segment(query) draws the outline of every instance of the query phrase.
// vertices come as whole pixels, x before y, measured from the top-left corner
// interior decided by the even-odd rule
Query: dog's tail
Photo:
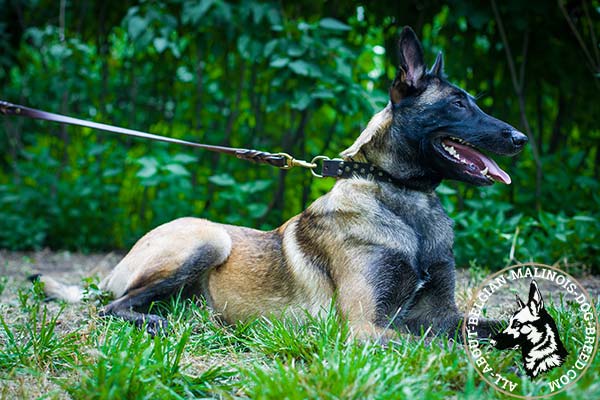
[[[63,300],[69,303],[77,303],[82,301],[84,292],[83,288],[76,285],[70,285],[60,282],[53,278],[46,275],[36,274],[28,277],[31,282],[39,282],[43,283],[43,288],[48,300]]]
[[[37,273],[28,277],[31,282],[39,282],[43,283],[43,290],[47,297],[47,300],[63,300],[70,303],[77,303],[82,301],[84,296],[84,288],[79,285],[63,283],[56,279],[46,275]],[[101,280],[110,273],[115,264],[115,257],[119,257],[113,253],[109,253],[98,262],[86,275],[96,277]]]

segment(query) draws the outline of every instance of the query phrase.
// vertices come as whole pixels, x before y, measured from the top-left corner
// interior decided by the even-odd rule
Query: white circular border
[[[515,264],[498,271],[484,279],[474,292],[465,312],[463,326],[462,325],[463,344],[470,363],[481,378],[494,389],[508,396],[523,399],[539,399],[548,398],[562,392],[573,385],[585,374],[595,358],[599,342],[600,326],[595,305],[589,293],[576,279],[566,272],[556,267],[533,262]],[[467,323],[469,315],[477,299],[477,295],[488,282],[510,270],[525,267],[536,267],[536,266],[553,270],[565,275],[575,283],[586,297],[590,304],[591,309],[595,318],[596,326],[595,344],[590,357],[590,361],[576,378],[576,379],[563,386],[558,390],[545,395],[531,396],[524,396],[515,394],[498,387],[481,372],[476,365],[468,346],[467,337]]]

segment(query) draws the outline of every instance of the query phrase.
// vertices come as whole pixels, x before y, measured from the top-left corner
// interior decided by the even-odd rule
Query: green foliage
[[[181,2],[165,5],[144,3],[130,8],[99,44],[72,33],[62,42],[57,27],[26,28],[16,56],[21,62],[9,69],[10,85],[3,95],[14,99],[26,94],[28,104],[79,116],[149,130],[159,134],[216,144],[289,151],[303,157],[325,151],[343,139],[347,144],[346,131],[358,131],[374,110],[373,100],[386,101],[379,93],[365,90],[362,82],[370,64],[356,65],[354,61],[365,49],[355,45],[349,36],[350,26],[329,17],[313,21],[285,18],[284,11],[276,4],[248,2],[238,5],[221,2]],[[308,176],[298,173],[282,174],[275,186],[276,171],[216,156],[157,143],[111,137],[86,129],[42,125],[32,121],[6,121],[2,146],[6,151],[0,179],[0,246],[18,250],[45,246],[88,250],[127,247],[148,229],[178,216],[195,215],[220,221],[266,228],[278,225],[313,198]],[[308,132],[326,132],[321,136],[308,136]],[[224,31],[215,29],[225,23],[229,27]]]
[[[405,380],[402,376],[404,361],[396,355],[380,356],[373,347],[365,346],[351,346],[343,349],[335,349],[324,355],[317,355],[312,363],[305,366],[300,366],[294,363],[288,364],[281,361],[276,361],[268,369],[260,365],[255,367],[246,373],[251,383],[249,394],[249,398],[266,399],[286,398],[293,399],[336,399],[389,398],[402,392],[406,394],[416,393],[425,385],[423,376]],[[380,367],[386,365],[385,369]]]
[[[57,21],[58,8],[46,1],[0,5],[6,12],[0,19],[0,77],[3,98],[40,108],[198,142],[288,152],[306,160],[319,153],[333,156],[352,143],[372,114],[387,102],[387,88],[395,69],[395,40],[400,25],[411,24],[421,36],[429,63],[437,51],[444,50],[449,78],[480,97],[479,103],[494,115],[526,131],[530,126],[531,145],[511,164],[498,160],[514,179],[512,187],[474,188],[450,182],[440,189],[442,200],[457,224],[456,255],[459,266],[474,260],[494,268],[512,260],[569,263],[589,269],[600,265],[598,247],[600,131],[597,118],[598,62],[581,55],[594,54],[600,36],[596,1],[562,9],[542,2],[498,2],[500,21],[489,6],[457,0],[449,5],[437,0],[418,7],[406,2],[385,2],[364,6],[336,2],[287,4],[257,1],[169,0],[161,2],[91,2],[81,7],[67,1],[64,25]],[[111,136],[97,131],[3,117],[0,127],[0,248],[21,249],[48,247],[87,250],[126,248],[149,229],[174,218],[190,215],[263,229],[273,229],[329,189],[333,182],[315,180],[305,171],[285,172],[199,151],[159,143]],[[576,40],[567,19],[572,21],[582,40]],[[505,27],[506,40],[500,35],[499,22]],[[505,47],[509,46],[513,59],[507,60]],[[516,78],[507,66],[514,62]],[[514,81],[521,86],[521,93],[515,91]]]

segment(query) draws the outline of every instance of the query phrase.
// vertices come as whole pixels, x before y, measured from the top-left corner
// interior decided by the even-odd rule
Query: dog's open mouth
[[[454,162],[465,166],[464,171],[469,174],[484,178],[491,182],[495,181],[507,184],[511,184],[511,178],[505,171],[500,168],[494,160],[483,154],[470,144],[461,139],[453,137],[445,137],[440,141],[445,157]]]

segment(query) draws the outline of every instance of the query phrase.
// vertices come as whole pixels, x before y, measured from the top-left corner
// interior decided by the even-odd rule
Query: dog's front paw
[[[490,338],[490,343],[498,333],[502,331],[504,325],[502,321],[494,319],[485,319],[480,321],[476,328],[476,331],[479,338]]]
[[[164,318],[153,314],[149,314],[135,321],[136,327],[141,328],[145,326],[145,331],[153,337],[157,335],[166,336],[168,333],[168,321]]]

